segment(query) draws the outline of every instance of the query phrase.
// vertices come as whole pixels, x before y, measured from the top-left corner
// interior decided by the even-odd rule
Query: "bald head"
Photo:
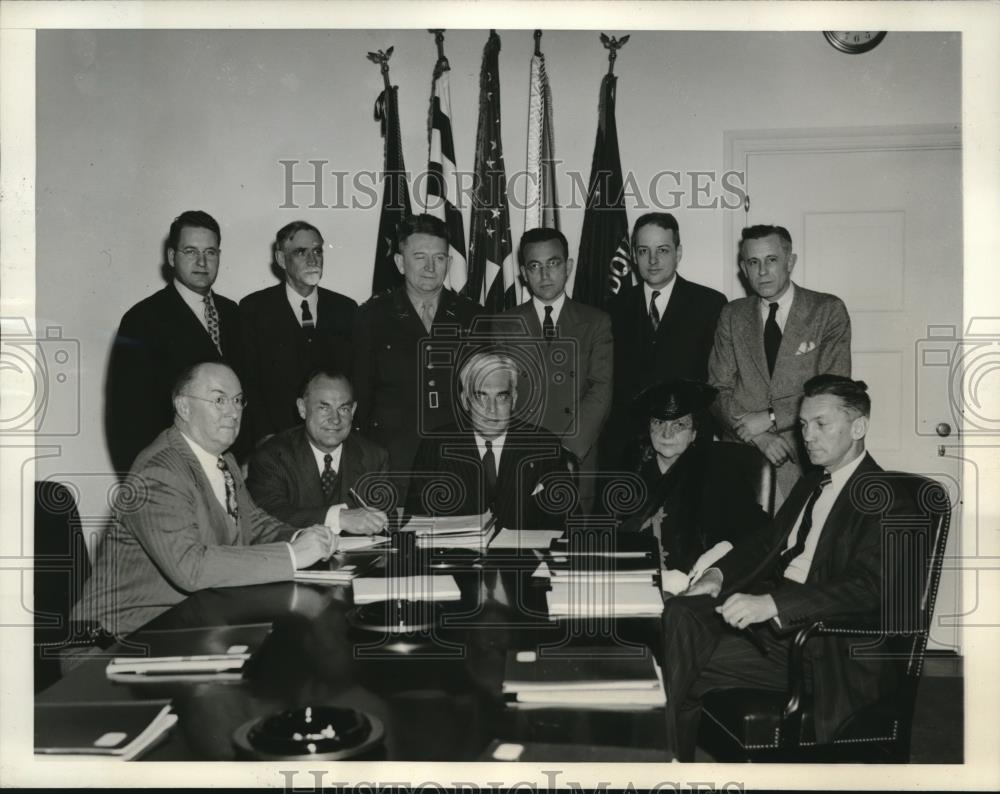
[[[239,432],[243,409],[243,396],[241,384],[234,371],[226,365],[217,363],[202,363],[193,366],[184,371],[178,379],[172,392],[176,426],[193,441],[211,454],[220,455],[234,443]]]

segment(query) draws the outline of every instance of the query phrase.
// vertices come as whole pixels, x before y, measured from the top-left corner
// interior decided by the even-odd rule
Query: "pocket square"
[[[799,346],[796,352],[796,355],[802,355],[808,353],[812,351],[816,348],[816,343],[813,341],[803,341]]]

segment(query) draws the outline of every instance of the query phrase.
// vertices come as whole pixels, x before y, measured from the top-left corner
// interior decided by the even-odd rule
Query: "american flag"
[[[428,122],[429,155],[424,206],[426,212],[439,218],[445,222],[448,230],[451,260],[447,285],[458,293],[465,287],[468,277],[465,247],[465,233],[461,212],[455,205],[455,200],[459,194],[456,179],[456,163],[451,121],[449,62],[442,54],[436,62],[434,70]]]
[[[473,203],[470,222],[469,279],[465,291],[468,296],[478,301],[491,312],[499,313],[518,304],[519,294],[511,242],[505,171],[501,140],[500,85],[498,73],[500,38],[492,29],[483,53],[480,81],[480,97],[475,162]]]

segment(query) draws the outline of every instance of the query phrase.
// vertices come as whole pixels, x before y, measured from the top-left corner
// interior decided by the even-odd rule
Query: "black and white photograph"
[[[1000,7],[983,3],[296,3],[4,2],[0,6],[0,385],[0,626],[0,783],[12,786],[266,786],[298,791],[337,787],[530,787],[995,789],[1000,783],[995,665],[1000,615],[996,483],[1000,468],[1000,282],[990,264],[1000,243]]]

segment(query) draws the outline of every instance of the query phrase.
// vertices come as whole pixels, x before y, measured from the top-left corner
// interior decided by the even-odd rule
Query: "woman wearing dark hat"
[[[651,532],[659,537],[665,558],[663,568],[688,572],[701,554],[719,542],[741,536],[769,519],[757,502],[751,484],[728,471],[719,445],[712,442],[707,413],[717,391],[711,387],[696,381],[672,380],[650,386],[637,396],[633,404],[637,427],[638,452],[636,470],[646,483],[648,496],[640,512],[623,523],[621,530]]]

